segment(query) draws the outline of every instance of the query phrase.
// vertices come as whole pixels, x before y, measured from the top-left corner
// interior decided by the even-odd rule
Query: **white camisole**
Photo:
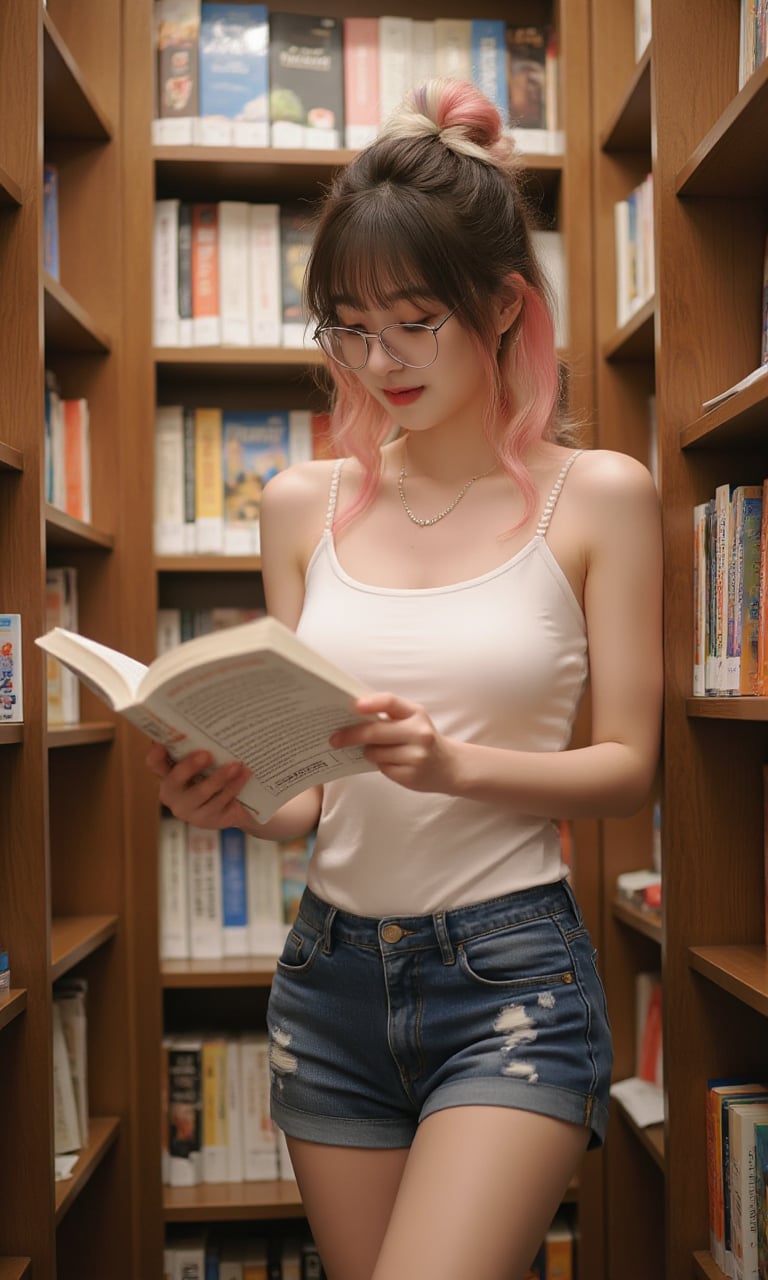
[[[337,558],[332,532],[342,460],[335,465],[324,532],[308,565],[304,606],[297,630],[303,640],[377,691],[389,691],[424,705],[439,732],[457,740],[528,752],[562,751],[568,744],[588,672],[586,622],[571,586],[546,542],[546,533],[558,497],[577,450],[566,460],[530,541],[504,564],[472,579],[434,588],[400,589],[368,585],[347,575]],[[374,770],[327,784],[307,882],[320,899],[360,915],[421,914],[469,904],[560,879],[564,875],[558,831],[550,820],[517,812],[505,805],[408,790]]]

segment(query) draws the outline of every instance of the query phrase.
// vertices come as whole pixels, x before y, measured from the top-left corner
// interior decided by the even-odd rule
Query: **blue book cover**
[[[195,141],[203,145],[220,145],[267,146],[269,139],[269,79],[268,56],[269,27],[267,6],[259,4],[210,3],[205,0],[202,5],[199,47],[199,71],[200,91],[199,118],[195,130]]]
[[[47,163],[44,167],[43,182],[43,252],[44,268],[55,280],[59,280],[60,265],[59,260],[58,176],[58,169],[54,166]]]
[[[506,72],[506,25],[503,20],[475,19],[471,21],[471,61],[473,82],[496,106],[500,113],[504,126],[508,126],[509,110],[509,97]]]
[[[229,554],[250,554],[259,552],[258,527],[261,497],[264,487],[273,476],[288,466],[290,454],[290,419],[288,411],[246,411],[224,410],[222,428],[224,502],[224,533],[225,551]]]
[[[248,918],[245,837],[244,832],[238,828],[226,828],[221,831],[220,851],[222,880],[222,904],[223,924],[225,932],[225,954],[227,954],[227,930],[247,930]]]

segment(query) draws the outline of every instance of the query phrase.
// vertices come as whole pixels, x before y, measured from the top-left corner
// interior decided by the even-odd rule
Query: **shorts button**
[[[574,975],[570,972],[566,972],[563,977],[563,983],[570,984],[574,982]]]
[[[399,925],[395,923],[390,923],[383,926],[381,930],[381,935],[383,940],[388,943],[396,943],[400,941],[405,934],[405,930]]]

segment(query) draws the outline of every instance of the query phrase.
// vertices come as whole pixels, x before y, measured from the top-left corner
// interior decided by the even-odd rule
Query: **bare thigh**
[[[377,1150],[324,1145],[287,1138],[290,1152],[310,1227],[321,1256],[328,1280],[371,1280],[409,1153],[408,1149]]]
[[[462,1106],[433,1113],[421,1123],[405,1166],[372,1280],[491,1280],[522,1280],[587,1148],[589,1130],[532,1112],[488,1106]]]

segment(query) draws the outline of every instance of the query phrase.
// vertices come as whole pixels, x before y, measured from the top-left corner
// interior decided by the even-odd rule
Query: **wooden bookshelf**
[[[620,899],[614,899],[612,906],[612,912],[615,918],[625,925],[660,945],[662,941],[663,928],[662,919],[660,913],[636,907]]]
[[[21,451],[4,442],[0,442],[0,470],[5,470],[13,472],[21,472],[24,468],[24,457]]]
[[[227,1184],[203,1184],[187,1188],[163,1188],[163,1217],[166,1222],[216,1222],[295,1218],[304,1218],[304,1211],[296,1182],[276,1180]]]
[[[108,336],[69,291],[48,273],[44,271],[45,321],[46,342],[48,350],[85,354],[90,353],[104,354],[109,352],[111,343]]]
[[[276,968],[276,958],[266,957],[235,958],[229,957],[219,960],[163,960],[161,968],[161,980],[163,988],[199,988],[270,987]]]
[[[206,574],[252,574],[261,572],[261,556],[251,556],[187,555],[185,556],[156,556],[154,562],[157,573]]]
[[[650,361],[654,354],[654,320],[655,300],[650,297],[603,346],[602,354],[605,361]]]
[[[85,746],[114,741],[115,734],[115,725],[111,722],[88,722],[84,723],[49,726],[47,733],[49,749],[77,746]]]
[[[25,1011],[27,1006],[27,989],[13,989],[0,995],[0,1029],[8,1025]]]
[[[31,1262],[30,1258],[7,1257],[5,1258],[0,1258],[0,1280],[22,1280],[30,1274]]]
[[[768,1016],[768,956],[764,945],[724,945],[711,947],[692,947],[689,952],[691,968],[702,975],[740,1001],[764,1016]]]
[[[731,697],[690,697],[686,699],[685,706],[687,715],[691,718],[761,722],[768,719],[768,698],[747,696]]]
[[[47,9],[42,14],[43,30],[45,121],[46,133],[50,137],[90,139],[101,142],[108,142],[113,134],[113,125],[98,101],[87,74],[82,70]]]
[[[709,1252],[694,1252],[693,1259],[694,1266],[693,1273],[695,1280],[726,1280],[725,1275],[717,1265]]]
[[[24,734],[24,723],[0,724],[0,746],[19,744],[23,742]]]
[[[677,176],[676,189],[679,196],[702,196],[749,197],[764,196],[768,190],[768,176],[763,161],[768,143],[768,63],[764,62],[751,76],[737,95],[729,100],[716,122],[696,146]]]
[[[46,539],[49,546],[109,551],[115,546],[115,535],[96,528],[53,506],[46,504],[45,511],[45,519]]]
[[[623,1121],[629,1128],[639,1143],[648,1153],[656,1165],[664,1173],[664,1128],[663,1124],[640,1126],[622,1104],[618,1103],[617,1106]]]
[[[765,431],[765,423],[768,416],[768,377],[758,381],[707,413],[700,416],[682,429],[680,437],[681,448],[704,448],[711,449],[734,447],[738,448],[759,446]]]
[[[71,917],[55,918],[51,926],[50,975],[52,981],[56,981],[71,969],[116,935],[119,920],[116,915]]]
[[[89,1139],[79,1156],[70,1179],[55,1182],[55,1218],[57,1225],[71,1207],[90,1179],[109,1150],[117,1140],[120,1128],[120,1120],[116,1118],[95,1118],[91,1117],[89,1121]]]
[[[22,190],[18,183],[4,167],[0,165],[0,206],[17,207],[22,204]]]
[[[604,152],[637,151],[649,152],[651,139],[651,45],[649,45],[638,62],[623,89],[621,98],[601,135],[600,146]]]

